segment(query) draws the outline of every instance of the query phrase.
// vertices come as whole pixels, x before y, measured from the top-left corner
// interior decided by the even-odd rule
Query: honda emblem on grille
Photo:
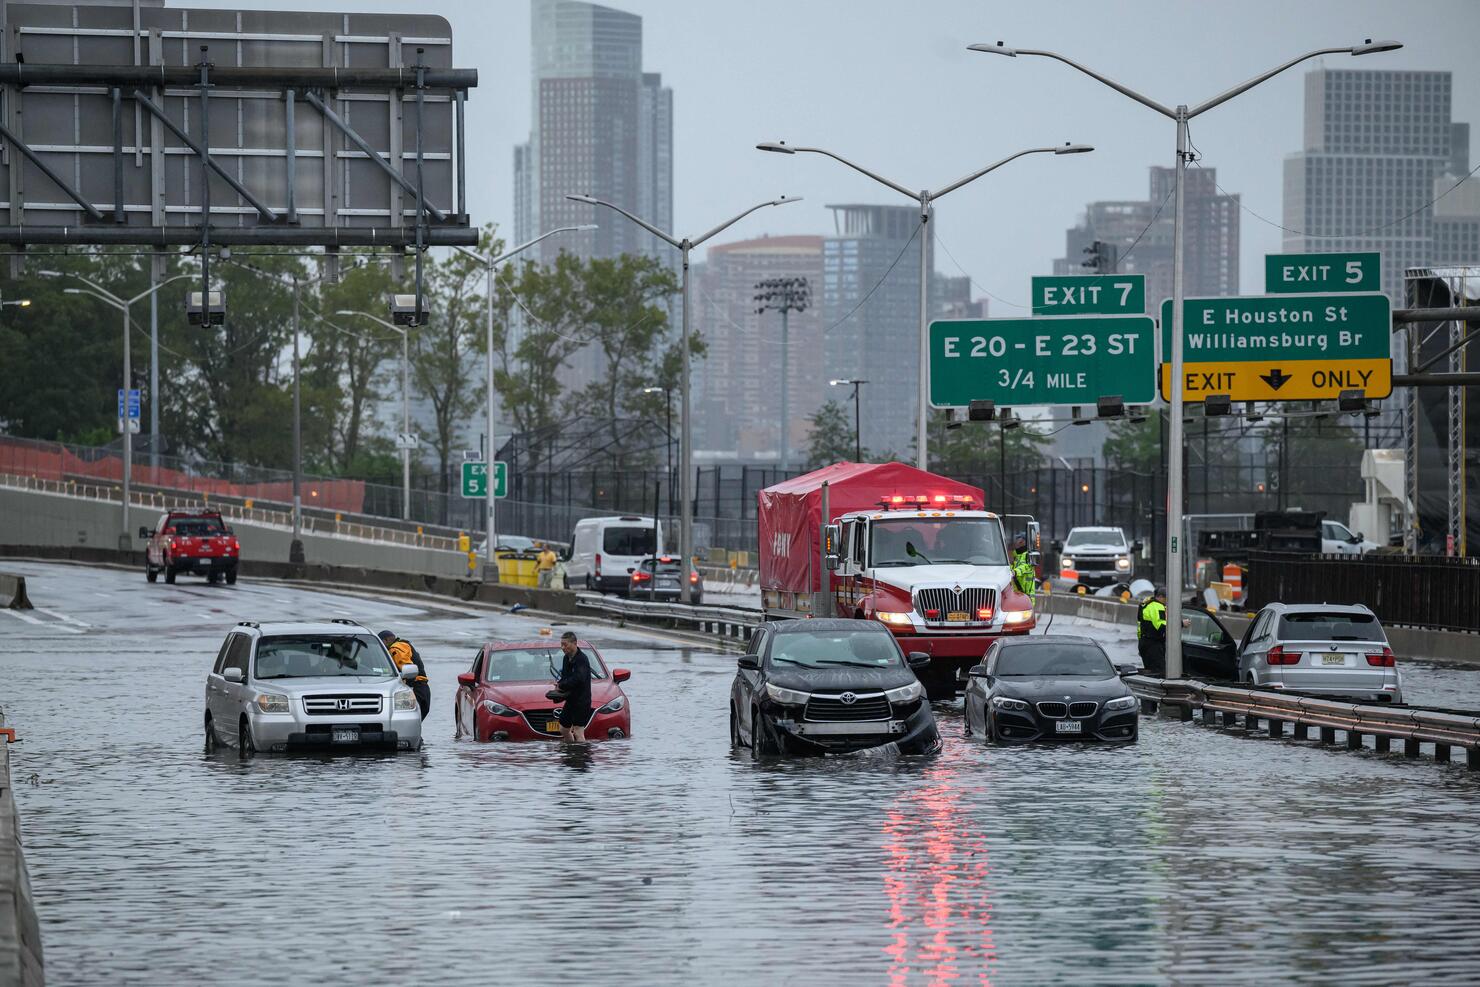
[[[857,700],[857,696],[851,692],[845,692],[838,697],[842,703],[846,705],[853,705]]]
[[[351,709],[351,700],[342,698],[337,700],[337,708],[342,711]]]

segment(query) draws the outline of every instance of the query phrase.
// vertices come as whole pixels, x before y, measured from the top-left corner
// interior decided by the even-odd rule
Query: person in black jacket
[[[586,742],[585,727],[591,717],[592,710],[591,687],[591,667],[589,659],[579,647],[576,635],[568,631],[562,634],[560,646],[564,656],[557,688],[566,694],[560,715],[561,735],[563,741],[581,743]]]

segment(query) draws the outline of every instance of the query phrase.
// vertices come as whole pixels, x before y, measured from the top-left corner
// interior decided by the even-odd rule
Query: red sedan
[[[553,689],[564,656],[552,640],[522,642],[490,643],[481,648],[470,670],[459,675],[455,706],[457,736],[482,741],[559,739],[560,704],[547,699],[546,693]],[[587,739],[630,737],[631,729],[629,701],[619,684],[631,678],[629,669],[608,669],[602,657],[589,642],[577,642],[590,660],[592,671],[592,716],[586,726]]]

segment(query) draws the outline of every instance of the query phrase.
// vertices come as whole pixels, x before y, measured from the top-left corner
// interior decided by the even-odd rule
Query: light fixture
[[[990,421],[995,415],[995,403],[991,400],[972,400],[968,406],[968,420],[975,422],[980,421]]]
[[[1216,394],[1207,396],[1204,400],[1204,418],[1228,416],[1231,412],[1231,397],[1226,394]]]

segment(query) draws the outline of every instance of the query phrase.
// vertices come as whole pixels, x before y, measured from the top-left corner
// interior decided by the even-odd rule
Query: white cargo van
[[[593,589],[605,592],[627,593],[630,583],[630,575],[642,560],[658,555],[662,548],[663,534],[661,523],[656,526],[653,517],[621,516],[583,519],[577,523],[573,532],[571,555],[566,564],[566,582],[571,589]]]

